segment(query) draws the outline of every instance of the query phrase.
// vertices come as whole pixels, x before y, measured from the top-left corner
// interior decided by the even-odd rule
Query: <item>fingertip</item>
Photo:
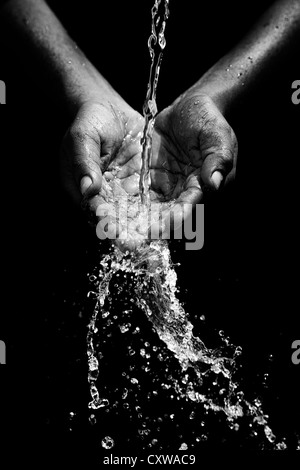
[[[222,173],[219,171],[214,171],[211,177],[211,180],[216,190],[218,190],[219,189],[224,178]]]
[[[83,176],[80,180],[80,185],[79,183],[81,195],[85,198],[89,198],[99,193],[102,183],[102,176],[101,172],[100,174],[94,171],[93,171],[88,175]]]
[[[89,176],[85,176],[81,179],[80,184],[80,190],[83,197],[87,191],[93,183],[92,179]]]

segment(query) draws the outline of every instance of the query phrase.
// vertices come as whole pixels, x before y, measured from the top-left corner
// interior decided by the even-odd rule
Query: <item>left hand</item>
[[[172,105],[165,109],[156,117],[152,148],[153,152],[151,164],[151,188],[158,201],[174,201],[170,208],[166,206],[163,214],[166,219],[171,217],[173,223],[178,226],[191,212],[183,210],[184,205],[191,209],[201,201],[206,190],[218,190],[222,184],[227,184],[235,175],[238,146],[234,132],[212,99],[207,95],[194,93],[190,95],[187,93],[175,101]]]

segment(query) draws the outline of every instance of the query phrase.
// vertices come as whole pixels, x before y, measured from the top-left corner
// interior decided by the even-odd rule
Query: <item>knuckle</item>
[[[83,173],[87,171],[91,172],[95,171],[95,166],[93,162],[94,161],[92,161],[81,154],[74,154],[72,162],[73,169],[77,172],[79,173]]]
[[[85,128],[81,125],[76,123],[70,127],[69,132],[68,134],[71,139],[77,141],[82,142],[85,140],[86,136],[86,132]]]

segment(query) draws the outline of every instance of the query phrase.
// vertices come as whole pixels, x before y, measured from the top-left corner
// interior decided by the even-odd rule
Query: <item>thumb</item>
[[[100,167],[100,161],[101,143],[99,134],[90,129],[86,131],[81,128],[72,127],[69,132],[66,139],[65,148],[67,151],[72,172],[77,191],[80,195],[86,199],[98,194],[100,190],[102,182],[102,173]]]
[[[83,176],[83,177],[80,182],[80,191],[83,196],[90,187],[93,183],[93,181],[90,176]]]
[[[235,166],[237,154],[237,140],[232,130],[230,129],[231,132],[222,133],[217,140],[216,144],[211,146],[209,149],[204,152],[204,159],[201,170],[201,179],[205,187],[212,190],[218,190],[222,184],[226,183],[228,175],[234,176]],[[207,155],[205,158],[205,152]]]

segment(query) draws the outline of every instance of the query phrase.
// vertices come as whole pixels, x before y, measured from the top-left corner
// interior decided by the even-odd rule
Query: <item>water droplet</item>
[[[110,449],[114,447],[114,440],[109,436],[107,436],[103,438],[101,442],[102,447],[106,449]]]
[[[91,424],[93,425],[96,424],[97,421],[95,415],[93,414],[91,414],[89,418],[90,425]]]
[[[274,443],[276,439],[276,437],[273,433],[270,427],[269,426],[265,426],[264,431],[264,432],[266,436],[269,441],[269,442]]]
[[[87,294],[87,297],[90,298],[96,298],[98,294],[97,293],[93,291],[89,291]]]
[[[287,448],[287,446],[285,442],[281,442],[276,444],[276,449],[279,450],[286,450]]]
[[[123,332],[123,334],[129,331],[131,325],[129,324],[123,324],[125,325],[120,325],[119,327],[122,334]]]
[[[187,450],[188,449],[188,445],[186,443],[182,443],[180,447],[179,446],[179,450]]]

